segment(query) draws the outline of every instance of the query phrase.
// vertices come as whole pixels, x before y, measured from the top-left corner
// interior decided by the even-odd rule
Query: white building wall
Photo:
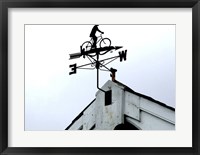
[[[139,121],[135,120],[131,118],[127,117],[126,120],[130,123],[142,130],[174,130],[175,128],[174,124],[172,124],[166,121],[164,121],[161,119],[155,116],[150,114],[143,111],[140,112],[141,118],[141,120]]]
[[[96,99],[88,108],[83,111],[82,115],[78,118],[70,125],[69,130],[76,130],[80,129],[85,130],[90,130],[91,128],[94,130],[113,130],[118,124],[122,124],[126,121],[132,124],[139,129],[144,130],[175,130],[175,110],[174,110],[155,100],[148,98],[147,99],[144,95],[140,95],[129,90],[125,89],[125,86],[119,84],[111,81],[109,81],[101,88],[106,91],[108,90],[112,90],[112,103],[109,105],[105,105],[105,93],[99,90],[96,94]]]
[[[88,130],[92,128],[94,126],[96,118],[95,114],[95,110],[94,110],[96,106],[96,101],[94,101],[84,112],[82,118],[83,116],[83,122],[82,120],[83,126],[83,130]]]
[[[99,90],[96,94],[96,129],[101,130],[112,130],[117,125],[123,123],[124,119],[123,114],[122,108],[123,110],[123,105],[122,103],[124,102],[123,93],[123,89],[119,87],[116,86],[114,82],[109,81],[101,88],[104,90],[109,91],[107,90],[112,90],[112,101],[111,105],[106,105],[105,107],[105,93]]]

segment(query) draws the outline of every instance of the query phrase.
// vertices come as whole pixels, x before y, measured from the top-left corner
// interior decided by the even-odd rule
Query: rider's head
[[[94,26],[98,26],[100,25],[96,25]]]

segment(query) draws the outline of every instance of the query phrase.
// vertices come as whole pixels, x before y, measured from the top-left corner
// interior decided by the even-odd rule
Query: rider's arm
[[[97,31],[103,34],[105,32],[100,31],[97,27]]]

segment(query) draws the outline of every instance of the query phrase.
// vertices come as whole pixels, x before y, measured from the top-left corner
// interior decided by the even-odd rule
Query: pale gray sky
[[[69,65],[76,63],[79,65],[86,63],[90,60],[81,58],[73,60],[69,60],[69,54],[73,53],[80,52],[80,45],[85,41],[90,40],[89,35],[93,25],[26,25],[25,28],[25,130],[64,130],[79,113],[95,98],[95,94],[97,90],[96,85],[96,70],[77,70],[77,74],[69,75],[70,70]],[[135,91],[151,97],[170,106],[175,107],[175,25],[100,25],[98,28],[104,32],[103,37],[111,38],[112,46],[123,46],[123,50],[127,49],[127,61],[120,62],[118,59],[107,65],[108,68],[112,67],[117,69],[116,79],[128,86]],[[109,72],[100,72],[100,87],[107,81],[111,79]],[[104,56],[106,57],[118,55],[117,51]]]

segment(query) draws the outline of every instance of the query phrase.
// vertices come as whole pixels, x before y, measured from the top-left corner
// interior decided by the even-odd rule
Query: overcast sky
[[[96,70],[88,70],[78,69],[77,74],[69,75],[70,70],[69,65],[76,63],[80,65],[91,62],[89,60],[82,57],[78,59],[69,60],[69,54],[80,52],[80,45],[84,42],[90,39],[89,35],[93,25],[26,25],[25,28],[25,130],[64,130],[71,122],[95,97],[97,91],[96,84]],[[103,37],[111,38],[112,46],[123,46],[123,50],[127,50],[127,60],[122,62],[118,59],[107,65],[108,68],[112,67],[117,69],[116,79],[129,87],[135,91],[151,97],[170,106],[175,107],[175,25],[100,25],[99,29],[104,32]],[[111,79],[109,72],[100,71],[100,88],[106,81]],[[116,56],[119,53],[114,51],[104,57]]]

